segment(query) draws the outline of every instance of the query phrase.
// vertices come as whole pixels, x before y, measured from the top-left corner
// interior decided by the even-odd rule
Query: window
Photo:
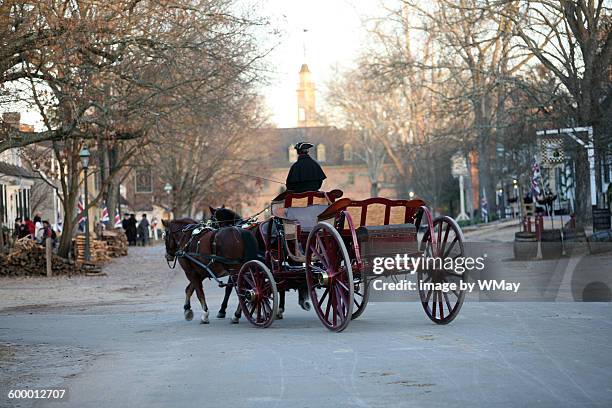
[[[293,145],[292,145],[288,147],[288,157],[290,162],[294,162],[297,161],[297,152],[294,147]]]
[[[344,161],[350,161],[353,159],[353,155],[352,146],[349,144],[345,144],[343,148],[343,157]]]
[[[347,184],[352,185],[355,183],[355,174],[353,172],[349,172],[351,173],[348,173]]]
[[[152,193],[153,190],[152,185],[152,173],[150,168],[141,168],[136,170],[136,175],[135,179],[136,187],[136,193]]]
[[[301,108],[298,108],[298,120],[301,121],[305,121],[306,119],[306,112],[304,108],[303,107],[299,107]]]
[[[325,162],[326,160],[326,148],[324,144],[321,144],[317,145],[317,160],[321,162]]]

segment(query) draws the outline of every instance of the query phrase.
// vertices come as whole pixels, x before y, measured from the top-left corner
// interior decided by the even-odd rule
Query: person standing
[[[35,215],[33,222],[34,220],[35,229],[34,238],[36,242],[41,243],[43,239],[44,231],[44,227],[41,219],[39,215]]]
[[[140,222],[138,225],[138,236],[139,242],[143,245],[141,246],[146,246],[148,242],[149,234],[149,225],[150,225],[148,220],[146,214],[142,214],[142,217]]]
[[[34,223],[29,217],[25,217],[25,224],[27,232],[27,236],[28,234],[33,240],[36,230],[36,228]]]
[[[135,214],[130,214],[130,216],[128,220],[127,219],[126,233],[128,240],[129,245],[133,246],[136,245],[137,237],[137,221],[135,217]]]

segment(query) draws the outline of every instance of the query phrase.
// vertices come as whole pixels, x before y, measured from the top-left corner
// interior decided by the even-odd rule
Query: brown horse
[[[184,315],[186,320],[193,320],[193,313],[190,303],[190,298],[195,291],[202,308],[201,323],[209,324],[209,313],[202,283],[204,278],[211,278],[210,273],[201,265],[206,265],[216,277],[222,277],[239,270],[242,263],[256,257],[257,243],[251,233],[240,228],[232,226],[215,229],[203,226],[192,219],[185,218],[162,222],[165,228],[164,236],[166,249],[166,258],[168,262],[179,262],[189,281],[185,291]],[[241,315],[240,305],[231,320],[237,324]]]

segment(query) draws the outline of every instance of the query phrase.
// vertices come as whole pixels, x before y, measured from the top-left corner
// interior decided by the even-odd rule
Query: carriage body
[[[258,226],[265,249],[264,263],[269,270],[269,275],[278,290],[296,289],[306,285],[316,313],[324,325],[332,331],[341,331],[364,311],[368,301],[371,281],[381,276],[388,276],[408,273],[400,270],[388,270],[383,273],[374,273],[373,260],[378,257],[392,257],[399,253],[412,257],[427,256],[434,257],[463,256],[463,236],[457,224],[449,217],[434,218],[423,200],[393,200],[379,197],[362,200],[340,198],[342,193],[307,192],[303,193],[286,193],[278,197],[271,204],[272,217]],[[457,292],[452,304],[447,294],[439,293],[433,290],[419,290],[421,301],[426,313],[434,322],[444,324],[455,318],[463,302],[464,292]],[[419,282],[444,282],[450,279],[466,278],[446,271],[420,269],[415,272]]]

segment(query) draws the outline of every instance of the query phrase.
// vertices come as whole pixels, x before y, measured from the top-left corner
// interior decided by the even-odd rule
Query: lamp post
[[[84,201],[85,235],[85,259],[88,263],[90,260],[90,247],[89,234],[88,203],[88,168],[90,156],[90,153],[86,145],[84,145],[79,154],[84,172],[84,194],[85,196]]]
[[[168,204],[171,210],[170,194],[172,190],[173,187],[172,186],[170,183],[166,183],[164,187],[164,191],[165,191],[168,197]]]

